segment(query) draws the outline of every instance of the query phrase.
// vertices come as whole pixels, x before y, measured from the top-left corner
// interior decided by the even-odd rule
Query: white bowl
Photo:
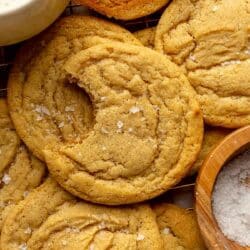
[[[10,1],[4,0],[0,1],[0,46],[8,45],[16,43],[27,39],[39,33],[53,23],[57,17],[61,14],[69,2],[69,0],[8,0]],[[2,5],[6,2],[6,6]]]

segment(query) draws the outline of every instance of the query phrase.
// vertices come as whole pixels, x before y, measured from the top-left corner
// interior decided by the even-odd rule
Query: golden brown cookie
[[[8,101],[12,118],[18,133],[30,150],[38,157],[43,160],[43,150],[46,145],[54,145],[65,141],[70,142],[85,138],[86,134],[93,123],[93,114],[91,105],[89,99],[86,94],[75,86],[68,84],[63,70],[63,66],[69,57],[79,51],[97,44],[115,41],[130,43],[139,45],[141,44],[131,33],[116,25],[106,21],[92,17],[84,16],[73,16],[61,19],[50,28],[43,33],[24,45],[24,46],[18,54],[9,78],[8,89]]]
[[[19,138],[16,133],[9,116],[7,107],[5,99],[0,99],[0,229],[1,231],[2,223],[3,219],[13,206],[21,200],[23,200],[30,191],[40,185],[43,179],[45,172],[45,167],[43,163],[42,163],[28,152],[25,146],[20,142]]]
[[[36,250],[40,249],[53,250],[92,250],[117,249],[126,250],[130,249],[141,250],[161,250],[163,246],[162,242],[153,211],[146,205],[138,205],[127,207],[114,208],[89,204],[82,201],[78,201],[72,196],[59,187],[53,179],[48,179],[44,184],[29,195],[13,209],[11,214],[6,218],[2,232],[1,238],[2,250],[15,250],[19,249]]]
[[[215,127],[206,127],[204,133],[203,143],[199,155],[192,168],[190,173],[191,175],[196,173],[200,168],[202,166],[203,162],[207,156],[218,143],[223,139],[230,133],[232,132],[232,130],[223,128]]]
[[[51,173],[63,187],[77,196],[96,203],[114,205],[132,203],[152,198],[164,192],[178,182],[187,173],[197,156],[202,142],[203,130],[203,120],[194,92],[187,80],[178,67],[162,55],[150,49],[123,43],[112,42],[96,46],[80,52],[73,56],[65,65],[65,69],[73,86],[78,85],[80,89],[86,91],[90,97],[94,107],[95,121],[89,132],[81,142],[74,143],[68,142],[58,144],[58,147],[49,147],[44,151],[46,161]]]
[[[196,91],[204,116],[206,123],[216,126],[220,126],[234,128],[250,124],[250,76],[249,72],[250,64],[250,2],[246,0],[179,0],[174,0],[165,11],[160,20],[156,31],[155,48],[179,65],[186,71],[189,81]]]
[[[154,27],[150,27],[152,28],[148,28],[141,30],[138,31],[133,33],[137,39],[141,41],[144,46],[148,47],[153,49],[154,47],[155,36],[155,32],[156,28]]]
[[[164,243],[164,250],[205,250],[206,248],[201,235],[200,232],[194,211],[178,207],[178,206],[171,204],[161,203],[153,206],[153,211],[155,212],[156,216],[157,223],[159,227]]]
[[[153,0],[155,1],[149,0],[74,0],[75,3],[78,3],[86,5],[91,8],[100,13],[109,17],[114,17],[115,19],[128,20],[134,19],[145,16],[151,14],[155,12],[161,8],[169,2],[169,0]]]

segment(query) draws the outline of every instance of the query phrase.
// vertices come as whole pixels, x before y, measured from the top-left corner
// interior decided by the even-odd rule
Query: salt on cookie
[[[141,43],[129,32],[119,26],[103,20],[92,17],[84,16],[71,16],[59,20],[49,29],[29,42],[28,41],[19,52],[9,77],[8,90],[8,100],[10,108],[10,112],[17,131],[21,138],[33,153],[42,160],[44,159],[42,150],[48,145],[54,145],[65,141],[70,142],[80,140],[85,137],[93,123],[93,114],[91,105],[89,99],[86,94],[75,86],[68,84],[64,76],[63,66],[68,58],[79,51],[100,43],[108,43],[112,41],[117,41],[141,45]]]
[[[209,126],[205,127],[203,142],[201,149],[201,150],[197,159],[192,167],[190,174],[194,174],[199,170],[203,163],[203,162],[208,155],[219,142],[225,138],[228,134],[232,132],[232,130],[224,128],[214,127],[207,127]]]
[[[162,238],[164,242],[164,250],[171,250],[175,249],[186,250],[205,250],[206,248],[201,235],[196,218],[195,212],[191,210],[182,208],[172,204],[164,203],[160,203],[153,206],[153,210],[156,214],[156,218]]]
[[[6,215],[14,205],[25,198],[30,191],[40,185],[43,179],[45,172],[45,167],[43,163],[42,163],[28,152],[25,146],[20,142],[19,138],[16,133],[12,123],[9,116],[6,102],[4,99],[0,99],[0,231],[1,229],[3,220]]]
[[[144,46],[148,47],[153,49],[154,47],[155,36],[155,32],[156,28],[154,27],[150,27],[152,28],[148,28],[141,30],[138,31],[133,33],[136,38],[141,41]]]
[[[146,16],[155,12],[164,6],[170,1],[168,0],[153,0],[155,1],[149,0],[120,0],[116,1],[102,0],[74,0],[75,3],[78,3],[86,5],[96,11],[111,18],[112,17],[116,19],[127,20],[135,19],[137,18]]]
[[[218,1],[214,0],[174,0],[168,7],[162,16],[157,27],[155,42],[155,48],[166,55],[177,64],[182,66],[186,73],[191,84],[195,90],[203,112],[206,123],[216,126],[235,128],[250,124],[250,76],[249,72],[250,64],[250,46],[249,41],[250,29],[249,25],[250,21],[250,5],[248,0],[222,0]]]
[[[148,250],[154,249],[159,250],[163,249],[162,241],[159,230],[157,226],[154,213],[148,205],[139,205],[115,208],[89,204],[82,201],[78,201],[72,196],[61,188],[54,180],[48,179],[44,184],[28,195],[26,199],[18,204],[6,218],[2,232],[1,238],[1,242],[3,249],[13,250],[20,249],[26,249],[33,250],[44,249],[48,250],[53,249],[73,250],[112,249],[118,249],[125,250],[129,249]]]
[[[94,107],[95,121],[89,132],[81,142],[75,143],[62,143],[53,148],[47,147],[44,151],[46,161],[51,173],[62,186],[75,195],[87,200],[98,203],[112,205],[124,204],[137,202],[152,198],[164,192],[178,182],[187,173],[197,156],[202,142],[203,130],[203,122],[202,115],[195,97],[195,93],[180,69],[161,54],[147,48],[122,43],[112,42],[96,46],[75,54],[64,66],[72,85],[77,85],[89,94]]]

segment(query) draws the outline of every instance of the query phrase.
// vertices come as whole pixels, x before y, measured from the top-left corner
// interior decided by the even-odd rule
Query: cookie
[[[148,47],[153,49],[154,48],[155,32],[156,28],[154,27],[150,27],[152,28],[148,28],[141,30],[138,31],[133,33],[137,39],[141,41],[144,46]]]
[[[13,68],[10,74],[8,86],[8,100],[10,108],[10,112],[17,131],[21,138],[33,153],[42,160],[44,159],[42,150],[48,145],[52,145],[57,144],[63,141],[71,142],[85,138],[86,134],[92,126],[93,122],[93,116],[92,107],[88,97],[83,91],[79,91],[77,87],[68,84],[62,67],[67,59],[72,55],[81,50],[100,43],[107,43],[114,40],[138,45],[142,45],[132,34],[119,26],[103,20],[92,17],[84,16],[71,16],[59,20],[49,29],[29,42],[28,41],[19,52]]]
[[[71,57],[64,66],[72,86],[77,85],[90,96],[94,108],[95,122],[86,137],[79,143],[62,143],[55,147],[47,147],[44,151],[46,161],[51,173],[64,188],[75,195],[87,200],[98,203],[112,205],[125,204],[137,202],[152,198],[164,192],[178,182],[187,173],[197,156],[202,142],[203,130],[203,122],[202,115],[195,97],[195,93],[185,77],[176,65],[172,63],[161,54],[147,48],[122,43],[110,42],[111,43],[96,46],[80,52]]]
[[[155,212],[156,216],[157,223],[159,227],[164,244],[164,250],[171,250],[175,249],[182,250],[205,250],[206,248],[202,238],[200,232],[194,211],[182,208],[172,204],[162,203],[153,206],[153,211]]]
[[[185,70],[189,80],[196,92],[203,112],[206,123],[216,126],[235,128],[250,124],[250,76],[249,72],[250,64],[250,45],[249,41],[250,31],[250,2],[246,0],[233,1],[235,0],[174,0],[165,11],[160,20],[156,31],[155,48],[179,65]]]
[[[203,162],[208,155],[216,145],[230,133],[232,132],[232,130],[223,128],[215,127],[206,127],[205,129],[202,147],[198,157],[193,166],[190,173],[191,175],[196,173],[200,168],[202,166]]]
[[[116,19],[127,20],[135,19],[141,17],[146,16],[155,12],[161,8],[169,2],[169,0],[153,0],[155,1],[149,0],[121,0],[117,1],[99,0],[74,0],[75,3],[78,3],[86,5],[96,11],[100,13],[109,17],[112,17]]]
[[[43,163],[42,163],[28,152],[26,148],[20,141],[15,131],[12,123],[9,116],[7,107],[5,99],[0,99],[0,231],[2,226],[2,222],[6,215],[15,204],[24,199],[28,192],[40,185],[43,179],[45,172],[45,167]]]
[[[138,205],[127,207],[114,208],[89,204],[82,201],[77,201],[69,194],[62,189],[52,179],[48,179],[44,184],[33,192],[23,201],[18,204],[8,216],[5,221],[1,236],[1,240],[3,250],[29,249],[30,250],[42,249],[53,250],[66,249],[70,250],[117,249],[136,249],[141,250],[162,249],[162,242],[153,211],[146,205]]]

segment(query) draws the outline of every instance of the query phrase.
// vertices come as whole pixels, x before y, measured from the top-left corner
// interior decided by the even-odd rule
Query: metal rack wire
[[[0,97],[6,97],[7,93],[7,82],[9,71],[13,63],[16,52],[20,46],[20,44],[9,46],[4,47],[0,47]],[[129,21],[123,21],[111,20],[117,23],[126,28],[132,32],[138,30],[145,28],[151,27],[156,25],[159,19],[162,9],[152,15],[135,20]],[[195,177],[191,177],[183,181],[178,185],[171,190],[168,196],[171,202],[172,197],[172,193],[184,191],[185,192],[192,192],[194,188]],[[63,14],[65,16],[69,16],[69,15],[86,13],[86,9],[78,4],[74,4],[71,0],[70,3]],[[106,18],[99,14],[88,9],[91,15],[99,17]]]

